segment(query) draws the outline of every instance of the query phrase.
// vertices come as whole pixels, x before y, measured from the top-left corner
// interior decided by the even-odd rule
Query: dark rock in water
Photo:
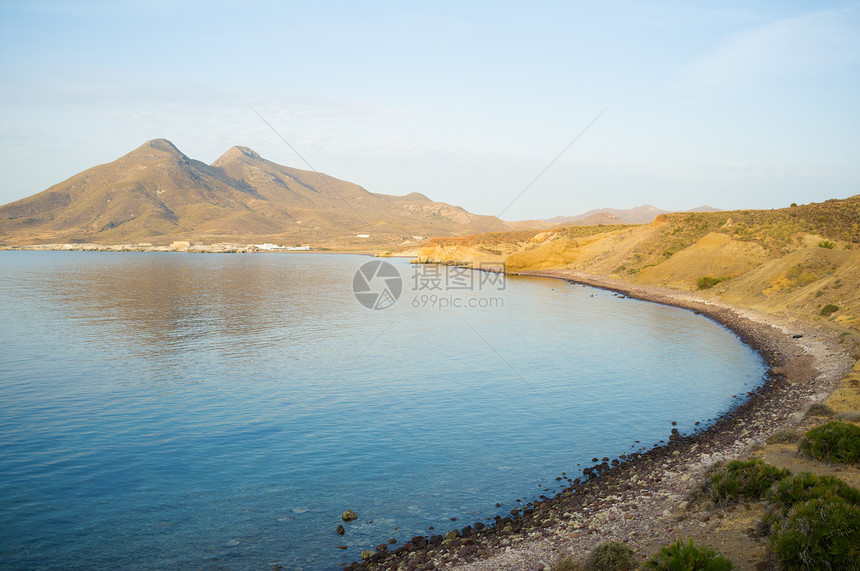
[[[675,421],[673,421],[671,422],[672,426],[676,426],[677,424],[677,422]]]
[[[344,535],[345,533],[345,529],[343,525],[338,525],[337,530],[336,530],[339,535]]]
[[[470,535],[472,532],[472,527],[467,525],[468,526],[466,526],[460,530],[460,534],[462,537],[466,537]]]
[[[422,549],[426,547],[428,542],[427,543],[427,538],[426,538],[422,536],[416,536],[411,539],[411,543],[414,544],[417,548],[421,548]]]
[[[375,552],[370,550],[363,550],[361,553],[361,558],[364,560],[370,559],[374,554],[375,556]]]
[[[451,516],[450,521],[457,521],[457,518],[456,517],[452,517]]]
[[[484,529],[487,526],[481,522],[476,522],[473,527],[476,531],[480,531]]]
[[[388,547],[388,545],[386,544],[378,544],[375,549],[379,552],[386,551],[387,551]]]
[[[460,534],[458,530],[454,530],[450,531],[445,534],[445,538],[446,540],[459,538]]]
[[[346,510],[342,515],[342,519],[347,522],[352,521],[358,519],[357,515],[354,511],[350,510]]]
[[[500,503],[496,503],[495,506],[496,507],[498,508],[502,506],[501,505]]]
[[[349,547],[345,545],[339,545],[336,547],[342,550],[345,550]]]
[[[397,543],[397,540],[394,538],[390,538],[388,541],[389,544],[393,544],[392,545]]]
[[[598,458],[595,457],[594,459],[593,457],[591,461],[596,463],[597,461],[598,463]]]

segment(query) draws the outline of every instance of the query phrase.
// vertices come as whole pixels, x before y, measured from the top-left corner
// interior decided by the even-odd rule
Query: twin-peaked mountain
[[[155,139],[109,164],[93,167],[39,193],[0,207],[0,244],[79,242],[114,243],[145,242],[157,243],[180,239],[208,241],[338,241],[360,234],[383,240],[415,235],[459,235],[506,228],[503,222],[495,217],[474,215],[458,207],[434,201],[419,193],[397,196],[372,193],[359,186],[324,174],[291,168],[271,162],[246,147],[233,147],[211,165],[190,158],[165,139]]]

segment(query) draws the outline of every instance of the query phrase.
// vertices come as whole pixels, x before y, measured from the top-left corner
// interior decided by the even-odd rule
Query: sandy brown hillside
[[[514,272],[555,268],[576,270],[610,277],[620,282],[645,285],[664,285],[678,289],[699,291],[705,298],[717,298],[739,306],[816,321],[845,330],[852,339],[860,328],[860,195],[851,198],[766,211],[734,211],[663,214],[650,224],[630,226],[565,227],[548,231],[499,233],[434,240],[421,250],[422,260],[452,263],[504,262],[508,271]]]
[[[266,160],[246,147],[233,147],[211,165],[189,158],[166,139],[153,140],[113,162],[89,169],[38,194],[0,207],[0,244],[11,245],[72,242],[123,243],[144,241],[159,244],[178,239],[206,241],[349,242],[356,234],[371,235],[373,243],[391,245],[407,235],[455,235],[478,231],[505,228],[504,223],[493,217],[475,215],[455,206],[433,201],[418,193],[401,196],[374,194],[357,185],[322,174],[286,167]]]

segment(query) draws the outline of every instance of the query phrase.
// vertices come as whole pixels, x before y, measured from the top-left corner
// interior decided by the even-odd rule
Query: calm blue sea
[[[389,259],[402,278],[402,294],[388,309],[368,310],[353,296],[354,274],[370,257],[310,254],[206,255],[166,253],[0,252],[0,568],[237,568],[335,569],[382,542],[471,524],[555,489],[560,472],[577,473],[595,457],[614,457],[668,438],[674,420],[682,433],[734,406],[736,398],[760,383],[766,367],[733,333],[698,315],[555,280],[509,277],[504,283],[481,283],[465,274],[432,276],[429,268]],[[346,508],[359,514],[342,537],[334,533]]]

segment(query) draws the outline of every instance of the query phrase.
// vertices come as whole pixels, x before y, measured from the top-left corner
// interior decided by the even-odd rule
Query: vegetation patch
[[[817,280],[824,272],[822,271],[821,264],[810,264],[808,267],[801,263],[798,263],[789,268],[785,273],[785,277],[788,282],[786,289],[788,291],[807,285]]]
[[[860,463],[860,426],[838,421],[832,421],[808,431],[799,444],[799,451],[811,457],[828,462],[853,464]]]
[[[611,541],[602,544],[595,548],[586,560],[584,567],[586,571],[627,571],[635,569],[638,565],[633,551],[630,547],[623,543],[615,541]]]
[[[829,417],[833,416],[834,412],[831,407],[823,403],[814,403],[810,405],[805,414],[805,418],[814,417]]]
[[[783,515],[787,515],[791,509],[797,504],[815,499],[831,501],[846,501],[853,505],[860,505],[860,491],[852,487],[835,477],[826,475],[820,476],[809,472],[805,472],[785,478],[773,486],[767,493],[767,500],[775,506]]]
[[[826,304],[820,311],[820,316],[828,317],[840,309],[839,306],[832,304]]]
[[[802,436],[800,432],[793,430],[781,430],[768,437],[766,441],[767,444],[794,444],[799,442]]]
[[[860,569],[860,507],[841,499],[813,499],[808,501],[795,504],[784,519],[775,524],[769,543],[774,553],[785,569]]]
[[[828,240],[823,240],[818,243],[818,247],[824,248],[827,249],[834,249],[836,245],[835,243]]]
[[[726,571],[736,568],[732,562],[708,546],[696,546],[692,540],[685,542],[679,540],[667,546],[663,547],[659,553],[644,563],[643,569],[672,571],[679,570]]]
[[[700,290],[709,289],[722,282],[730,279],[730,276],[722,276],[718,277],[710,276],[706,276],[698,278],[697,283],[697,288]]]
[[[722,469],[711,475],[711,500],[718,505],[729,505],[748,500],[761,500],[773,484],[790,475],[790,471],[786,469],[780,469],[765,463],[757,459],[742,461],[738,460],[730,462]]]

